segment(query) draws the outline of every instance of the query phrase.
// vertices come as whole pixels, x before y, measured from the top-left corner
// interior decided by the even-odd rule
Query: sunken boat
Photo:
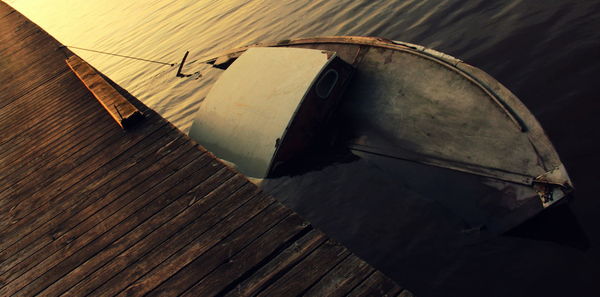
[[[573,185],[555,149],[536,118],[518,98],[499,82],[483,71],[449,55],[414,44],[370,37],[319,37],[253,45],[229,51],[207,60],[212,65],[211,72],[218,78],[196,112],[189,135],[218,157],[228,162],[276,197],[293,195],[296,199],[307,199],[311,196],[346,195],[350,200],[352,195],[368,193],[390,199],[418,198],[463,220],[465,229],[475,228],[503,232],[561,201],[572,191]]]

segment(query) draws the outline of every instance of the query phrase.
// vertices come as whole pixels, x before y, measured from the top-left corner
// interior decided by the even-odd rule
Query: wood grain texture
[[[89,64],[74,54],[65,61],[71,69],[97,99],[119,125],[123,128],[127,128],[141,120],[143,116],[139,110],[134,105],[130,103],[101,77]]]
[[[252,271],[250,275],[238,280],[231,288],[219,295],[230,297],[235,296],[253,296],[278,278],[298,263],[316,248],[326,241],[326,237],[321,231],[313,230],[295,241],[289,246],[259,267]]]
[[[226,166],[164,119],[61,45],[43,30],[4,3],[0,2],[0,118],[0,296],[198,296],[261,296],[305,294],[315,296],[342,296],[348,293],[365,297],[370,292],[408,293],[366,263],[316,229],[292,211],[261,191],[243,176]],[[118,119],[141,111],[145,115],[143,123],[125,130],[114,124],[115,112]],[[65,61],[68,56],[83,80],[85,84],[70,70]],[[92,93],[109,99],[104,104],[113,114],[107,113]],[[356,48],[339,48],[350,59]],[[122,107],[122,101],[130,102],[130,106]]]
[[[349,251],[335,242],[328,240],[289,271],[274,282],[268,287],[256,296],[296,296],[300,295],[307,290],[331,269],[344,259],[350,255]]]
[[[366,263],[355,256],[351,255],[335,267],[308,290],[304,295],[307,296],[344,296],[349,292],[357,285],[369,276],[373,272],[373,268]]]
[[[380,272],[376,271],[365,280],[351,291],[347,296],[350,297],[356,297],[360,296],[363,297],[370,296],[374,297],[379,296],[395,296],[403,291],[403,289],[390,279]]]

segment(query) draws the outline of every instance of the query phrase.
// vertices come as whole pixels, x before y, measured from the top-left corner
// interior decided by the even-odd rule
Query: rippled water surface
[[[600,177],[596,169],[600,164],[598,138],[600,98],[597,88],[600,70],[600,2],[571,0],[559,1],[430,1],[366,1],[349,0],[327,1],[279,1],[269,0],[206,1],[106,0],[102,1],[46,0],[13,0],[6,1],[45,29],[64,44],[178,64],[185,51],[191,51],[184,73],[202,72],[209,67],[198,62],[224,50],[253,43],[322,35],[354,35],[377,36],[419,44],[450,54],[486,71],[508,87],[531,109],[546,130],[570,172],[577,188],[576,197],[569,204],[548,212],[506,235],[456,247],[432,247],[436,254],[427,251],[407,258],[393,257],[394,245],[357,251],[361,255],[420,296],[504,296],[581,295],[593,286],[594,275],[599,276],[600,202],[595,186]],[[176,68],[82,51],[73,50],[184,131],[188,131],[199,100],[204,95],[211,80],[175,77]],[[369,230],[373,237],[393,234],[393,218]],[[353,231],[340,229],[327,232],[335,236],[351,236]],[[306,209],[321,207],[318,200],[295,206]],[[307,219],[318,222],[327,220],[326,216]],[[366,203],[365,208],[380,206]]]

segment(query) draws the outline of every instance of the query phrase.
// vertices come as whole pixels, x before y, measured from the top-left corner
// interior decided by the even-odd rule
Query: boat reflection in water
[[[408,255],[449,244],[462,244],[480,235],[483,230],[488,234],[502,233],[560,201],[572,190],[572,184],[554,148],[536,119],[512,93],[484,72],[450,56],[415,45],[376,38],[356,37],[324,37],[281,42],[233,50],[211,60],[213,75],[220,77],[202,103],[190,131],[190,136],[220,158],[230,162],[266,191],[293,208],[323,230],[337,230],[335,237],[360,254],[360,249],[377,249],[382,236],[392,237],[397,246],[385,248],[401,255]],[[390,216],[396,224],[389,225]]]

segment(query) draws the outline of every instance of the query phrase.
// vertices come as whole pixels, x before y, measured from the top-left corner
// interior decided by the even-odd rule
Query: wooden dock
[[[146,117],[132,129],[123,130],[92,95],[64,61],[73,54],[44,31],[4,3],[0,4],[0,296],[300,296],[412,296],[407,291],[316,229],[292,211],[259,190],[242,175],[227,167],[160,116],[121,89],[121,93]]]

